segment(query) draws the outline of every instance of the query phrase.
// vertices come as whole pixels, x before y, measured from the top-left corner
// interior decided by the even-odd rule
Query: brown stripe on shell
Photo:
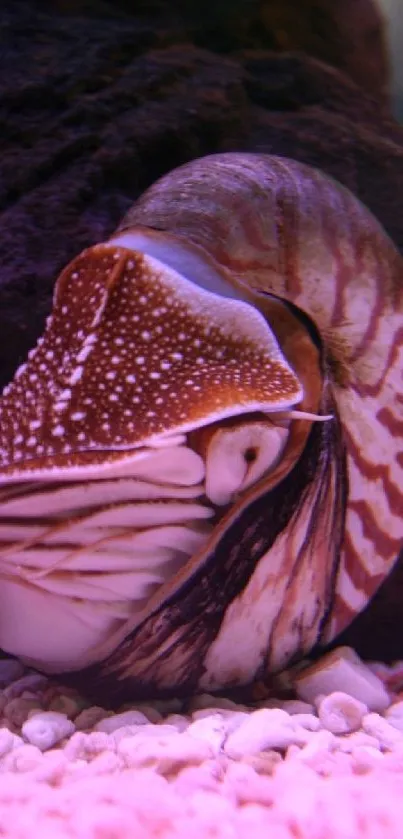
[[[402,502],[400,489],[389,477],[390,470],[389,465],[381,464],[377,464],[365,457],[360,451],[354,441],[350,439],[349,452],[352,459],[362,475],[368,479],[371,483],[381,483],[391,511],[399,517],[402,512]],[[372,509],[370,504],[363,500],[363,503],[369,512]],[[351,501],[351,509],[357,509],[357,502]],[[388,531],[384,531],[386,536]],[[390,540],[387,544],[391,545]]]
[[[402,405],[402,395],[398,389],[402,384],[403,374],[399,376],[399,372],[401,368],[401,362],[399,357],[402,352],[403,342],[403,327],[398,323],[396,331],[388,333],[387,328],[388,324],[386,321],[386,327],[385,332],[382,336],[382,341],[385,342],[385,337],[390,338],[386,343],[386,353],[379,339],[378,348],[380,352],[380,370],[375,365],[367,367],[367,380],[365,383],[365,396],[379,398],[381,395],[382,388],[385,384],[385,379],[389,376],[394,368],[396,371],[396,385],[393,393],[393,397],[397,404]],[[396,319],[398,322],[400,315],[400,309],[397,308]],[[398,417],[403,416],[403,409],[400,409]],[[373,380],[369,381],[369,372]],[[383,358],[381,355],[383,349]],[[374,346],[377,346],[376,341]]]
[[[358,592],[365,592],[367,574],[366,570],[360,561],[360,558],[351,539],[347,533],[345,538],[346,546],[346,550],[345,569]],[[369,519],[367,515],[367,510],[358,507],[357,512],[362,516],[365,523],[365,532],[367,537],[371,538],[380,550],[390,550],[391,546],[390,541],[385,533],[381,532]],[[380,584],[384,578],[384,573],[382,569],[373,575],[378,578],[378,584]]]
[[[403,416],[401,420],[395,417],[395,416],[389,408],[386,407],[379,410],[377,414],[377,418],[381,424],[385,426],[391,434],[396,435],[403,436]]]
[[[360,487],[355,471],[350,472],[353,503],[366,500],[371,507],[384,509],[383,575],[393,566],[403,539],[403,473],[398,452],[403,448],[402,421],[403,273],[401,257],[379,224],[351,193],[323,174],[295,161],[263,155],[213,155],[190,163],[163,177],[138,200],[125,218],[120,229],[150,229],[174,238],[204,254],[264,312],[263,294],[270,293],[289,300],[312,318],[323,340],[328,369],[347,442],[347,473],[358,451],[365,457],[359,461]],[[336,596],[343,587],[346,568],[360,560],[360,549],[350,556],[347,542],[342,546]],[[371,575],[368,562],[362,569],[361,601],[369,599],[379,585],[379,574]],[[328,638],[343,628],[344,616],[352,611],[347,607],[333,615]],[[376,415],[385,408],[392,420],[387,427]],[[366,452],[367,435],[378,441]],[[371,545],[375,563],[379,540]],[[360,507],[364,529],[367,511]],[[347,508],[347,528],[353,525]]]

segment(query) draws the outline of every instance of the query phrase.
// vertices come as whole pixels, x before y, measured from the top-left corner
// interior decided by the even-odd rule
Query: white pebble
[[[76,729],[80,731],[91,729],[100,721],[112,715],[104,708],[98,706],[92,706],[84,709],[74,720]]]
[[[164,734],[170,735],[174,735],[178,732],[174,726],[164,723],[160,723],[156,725],[150,724],[130,726],[132,733],[142,735],[149,737],[159,737]]]
[[[271,709],[283,709],[283,700],[277,698],[269,697],[271,698],[261,700],[256,703],[256,709],[266,708]],[[285,707],[284,710],[288,710]],[[294,701],[293,699],[289,701]]]
[[[284,760],[280,752],[273,750],[267,750],[257,754],[251,755],[247,755],[242,758],[242,763],[245,763],[250,766],[260,775],[264,775],[268,776],[273,774],[274,768]],[[299,751],[298,746],[289,746],[286,754],[294,748]]]
[[[318,731],[321,727],[321,723],[318,717],[311,713],[297,713],[292,715],[292,721],[294,726],[300,726],[308,731]]]
[[[243,721],[239,727],[228,736],[224,748],[225,753],[229,756],[236,759],[248,754],[255,754],[262,751],[275,748],[284,749],[297,740],[291,717],[284,710],[263,708],[252,713]]]
[[[190,724],[186,731],[188,735],[207,742],[212,748],[215,754],[218,754],[226,737],[227,731],[227,726],[224,718],[216,714],[196,720]]]
[[[369,745],[364,745],[354,748],[351,754],[353,771],[358,774],[371,770],[377,767],[383,759],[383,755],[381,751]]]
[[[191,809],[193,820],[193,824],[197,826],[195,835],[201,837],[216,837],[220,839],[232,839],[235,835],[234,829],[232,825],[233,803],[220,793],[203,789],[196,792],[191,796]],[[181,833],[181,836],[188,837],[193,834],[194,828],[190,830],[185,828]],[[228,825],[228,829],[222,826]]]
[[[153,724],[140,724],[138,725],[123,726],[114,731],[110,735],[116,745],[122,740],[126,738],[132,738],[139,736],[151,738],[160,738],[164,734],[168,736],[176,735],[178,733],[176,727],[171,725],[163,724],[151,725]]]
[[[88,778],[91,773],[90,764],[83,759],[79,758],[74,761],[68,761],[65,771],[65,775],[66,779],[75,781],[79,781]]]
[[[59,784],[63,779],[68,763],[67,759],[62,750],[58,749],[49,751],[42,754],[39,761],[32,769],[32,775],[34,780],[41,783],[45,782],[54,785]]]
[[[380,750],[380,745],[378,740],[373,736],[363,731],[356,731],[340,739],[338,745],[338,750],[345,753],[350,754],[357,748],[363,746],[367,747],[368,746]]]
[[[92,760],[100,754],[106,751],[114,752],[116,747],[116,731],[112,734],[108,734],[104,732],[93,731],[88,733],[80,732],[75,732],[70,738],[64,746],[63,751],[67,758],[72,761],[80,759],[85,760]]]
[[[157,772],[164,774],[176,773],[188,765],[198,765],[214,756],[214,752],[210,745],[205,741],[191,737],[187,733],[179,734],[175,731],[173,735],[163,735],[159,738],[155,737],[138,736],[121,740],[117,746],[117,751],[123,759],[127,768],[152,768]]]
[[[114,741],[111,735],[105,732],[97,730],[87,733],[84,743],[84,754],[86,758],[92,758],[107,750],[113,750]]]
[[[339,647],[296,675],[295,680],[296,691],[303,700],[310,702],[315,702],[319,695],[328,695],[337,691],[342,684],[345,692],[363,703],[372,711],[384,711],[389,705],[390,701],[389,696],[381,680],[364,664],[356,653],[350,647]]]
[[[273,806],[273,789],[269,779],[259,774],[250,766],[244,763],[232,763],[228,766],[223,787],[224,794],[230,794],[231,798],[235,797],[235,802],[240,805],[256,804],[260,804],[264,806]],[[268,829],[267,836],[272,832]]]
[[[377,738],[380,744],[381,748],[386,750],[393,749],[397,743],[403,743],[403,733],[399,731],[385,719],[376,713],[369,713],[363,717],[362,723],[362,727],[365,732]]]
[[[128,710],[128,711],[105,718],[95,724],[95,731],[102,731],[107,733],[111,733],[124,726],[139,725],[144,725],[149,724],[149,720],[145,714],[137,710]]]
[[[202,709],[192,712],[192,722],[212,717],[219,717],[226,722],[227,732],[229,732],[233,730],[241,724],[241,722],[250,716],[250,711],[247,713],[243,711],[236,711],[224,708],[216,708],[212,709]]]
[[[42,759],[42,755],[41,750],[32,744],[25,744],[14,749],[5,756],[3,764],[3,768],[11,772],[23,773],[32,771],[38,767]]]
[[[102,751],[93,759],[89,765],[91,775],[106,775],[110,776],[111,774],[122,770],[123,766],[123,761],[112,751]],[[88,772],[84,774],[88,774]]]
[[[72,735],[63,748],[63,751],[66,756],[71,762],[79,760],[84,760],[86,753],[86,744],[88,736],[87,734],[81,731],[75,731]]]
[[[189,707],[190,712],[202,709],[215,709],[220,708],[235,711],[244,710],[244,706],[236,704],[235,702],[225,697],[214,696],[209,694],[201,694],[191,699]]]
[[[24,723],[22,727],[22,735],[30,743],[43,751],[52,747],[59,742],[74,733],[75,729],[74,723],[64,715],[56,712],[49,711],[36,714]]]
[[[165,724],[173,726],[180,733],[186,730],[190,723],[189,719],[184,716],[180,714],[172,713],[167,716],[164,721]]]
[[[318,705],[318,717],[323,727],[335,734],[346,734],[356,731],[360,728],[363,716],[368,712],[368,707],[363,703],[351,696],[341,691],[336,691],[322,698]]]
[[[332,751],[337,747],[337,738],[330,732],[326,730],[322,730],[317,732],[312,732],[308,742],[299,752],[295,754],[295,757],[312,766],[316,764],[317,758],[320,758]]]
[[[294,725],[294,738],[293,743],[300,747],[304,746],[310,742],[312,738],[317,732],[309,729],[300,725]],[[322,730],[321,728],[318,730]]]
[[[301,749],[301,747],[294,743],[287,748],[285,755],[285,760],[289,761],[300,753]]]
[[[180,771],[173,785],[180,795],[187,798],[200,790],[218,791],[220,788],[220,782],[224,774],[217,765],[215,761],[207,761],[197,766],[186,767]]]
[[[383,763],[384,767],[390,771],[396,772],[403,773],[403,750],[397,745],[393,751],[384,752],[382,753]]]

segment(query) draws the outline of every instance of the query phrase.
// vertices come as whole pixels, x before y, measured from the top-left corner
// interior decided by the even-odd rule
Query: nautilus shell
[[[337,635],[366,604],[396,560],[403,538],[403,276],[401,256],[373,216],[346,190],[318,171],[287,159],[255,154],[220,154],[196,160],[164,176],[136,202],[112,238],[80,253],[55,282],[53,309],[41,338],[0,398],[0,647],[47,673],[75,674],[76,683],[111,702],[130,697],[222,689],[265,678]]]

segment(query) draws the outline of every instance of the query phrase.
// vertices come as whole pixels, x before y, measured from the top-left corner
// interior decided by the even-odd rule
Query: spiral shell
[[[321,173],[296,162],[266,155],[224,154],[198,159],[164,176],[137,201],[109,241],[85,250],[62,272],[55,286],[53,310],[41,339],[0,399],[0,646],[47,671],[73,672],[78,683],[112,700],[135,695],[217,689],[262,678],[337,635],[367,603],[395,562],[403,538],[403,290],[401,257],[372,215],[345,189]]]

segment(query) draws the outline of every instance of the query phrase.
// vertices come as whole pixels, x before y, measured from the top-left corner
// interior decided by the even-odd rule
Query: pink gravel
[[[176,780],[172,782],[149,770],[126,770],[89,776],[59,784],[10,773],[2,775],[0,789],[0,824],[1,836],[18,838],[36,836],[46,839],[146,839],[153,836],[162,839],[209,837],[216,839],[246,839],[273,836],[280,839],[355,839],[362,836],[371,839],[401,839],[403,832],[403,774],[376,769],[363,776],[320,777],[314,770],[289,760],[278,766],[272,777],[260,778],[254,790],[244,779],[224,792],[202,787],[182,795]]]
[[[0,660],[0,834],[8,839],[200,839],[354,839],[403,839],[403,694],[388,690],[392,681],[401,689],[402,663],[391,668],[357,662],[344,647],[341,652],[327,658],[319,669],[329,680],[329,661],[350,674],[351,691],[363,691],[363,677],[367,679],[367,701],[339,691],[319,696],[311,704],[296,697],[293,701],[263,700],[249,707],[205,694],[184,705],[179,700],[124,706],[117,715],[89,704],[81,696],[9,660]],[[310,671],[301,683],[306,692]],[[354,665],[361,680],[353,682]],[[385,695],[390,700],[387,708],[383,702]]]

